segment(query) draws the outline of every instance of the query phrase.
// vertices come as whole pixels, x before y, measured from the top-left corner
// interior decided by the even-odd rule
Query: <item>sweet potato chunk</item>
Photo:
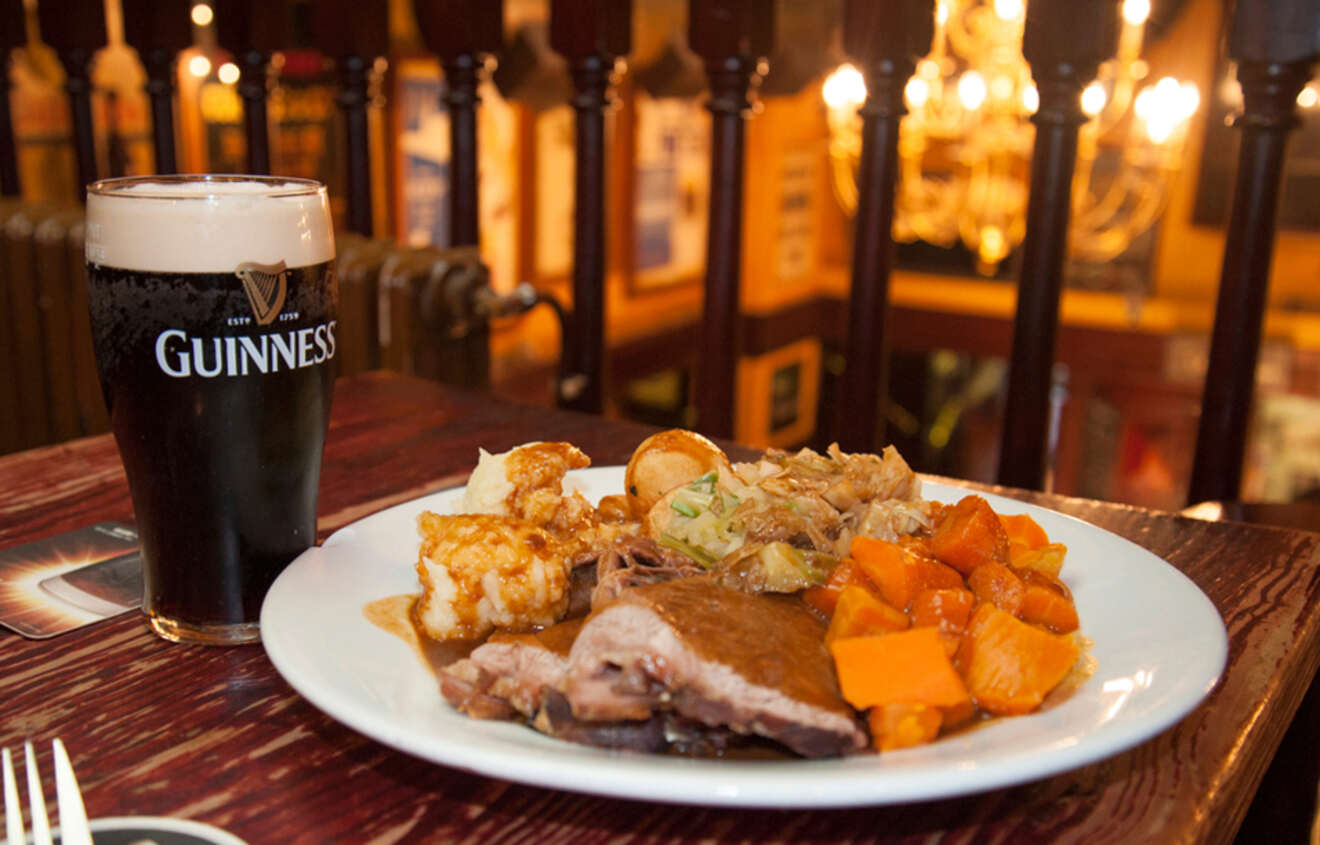
[[[958,655],[958,663],[968,691],[979,707],[994,715],[1017,715],[1030,712],[1038,707],[1045,697],[1069,672],[1079,655],[1079,645],[1072,635],[1053,634],[1019,619],[992,604],[982,603],[974,612]]]
[[[834,640],[844,637],[853,637],[884,634],[904,630],[909,627],[909,620],[906,614],[888,605],[866,588],[854,585],[847,585],[842,589],[825,637],[825,645],[830,645]]]
[[[970,494],[940,516],[931,537],[931,549],[934,556],[965,575],[969,574],[978,566],[987,562],[1007,563],[1009,559],[1009,540],[1003,524],[983,497]]]
[[[919,704],[897,703],[870,708],[867,716],[874,748],[883,751],[899,749],[929,743],[935,739],[943,722],[943,714],[940,708]]]
[[[937,707],[952,707],[960,705],[968,698],[968,692],[946,653],[938,629],[926,626],[892,634],[835,639],[830,645],[844,699],[858,709],[898,703],[921,704]]]

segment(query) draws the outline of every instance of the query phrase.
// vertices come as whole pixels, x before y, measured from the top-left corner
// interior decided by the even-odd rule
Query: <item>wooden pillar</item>
[[[347,199],[348,229],[367,237],[372,235],[372,197],[368,124],[369,76],[375,58],[388,52],[387,0],[320,0],[312,6],[314,39],[317,46],[335,61],[340,79],[336,99],[345,119],[347,162]]]
[[[85,197],[86,185],[97,178],[94,131],[91,107],[90,65],[95,51],[106,45],[107,37],[103,6],[71,0],[44,0],[38,7],[38,18],[43,40],[56,51],[66,72],[66,88],[72,120],[78,182],[77,199],[80,203]]]
[[[478,245],[478,181],[476,107],[479,103],[478,86],[487,55],[498,52],[503,40],[503,0],[414,0],[414,11],[423,40],[429,50],[439,56],[445,79],[444,102],[449,112],[451,141],[450,184],[450,246]]]
[[[178,54],[192,43],[192,26],[190,18],[191,0],[121,0],[123,13],[125,41],[137,51],[145,66],[147,77],[145,88],[151,105],[155,169],[160,175],[177,173],[173,101],[175,93],[175,65]]]
[[[697,429],[711,436],[727,437],[733,436],[737,361],[740,348],[738,326],[739,310],[745,122],[751,110],[750,94],[774,45],[774,3],[770,0],[689,0],[689,45],[705,62],[710,92],[708,107],[712,114],[710,202],[704,308],[696,378]]]
[[[573,276],[573,311],[563,346],[565,378],[561,380],[558,399],[561,406],[596,414],[603,412],[605,339],[604,289],[607,234],[604,213],[605,189],[605,109],[610,103],[610,83],[616,57],[628,54],[631,40],[631,5],[613,0],[552,0],[550,8],[550,41],[553,48],[567,59],[574,84],[573,106],[576,120],[575,153]]]
[[[25,18],[22,0],[0,0],[0,196],[19,196],[20,190],[16,150],[9,96],[10,85],[9,62],[13,50],[25,44]]]
[[[998,478],[1000,484],[1035,489],[1043,488],[1046,470],[1052,369],[1071,206],[1071,184],[1076,160],[1078,129],[1085,119],[1080,103],[1081,90],[1095,77],[1100,63],[1114,52],[1119,10],[1116,0],[1037,0],[1028,7],[1022,47],[1039,93],[1039,107],[1032,119],[1036,126],[1025,234],[1023,242]]]
[[[217,40],[220,45],[234,54],[241,72],[237,88],[243,107],[248,173],[261,175],[270,174],[271,166],[268,115],[268,67],[271,53],[288,46],[289,13],[288,4],[282,0],[213,0]]]
[[[1219,288],[1188,500],[1192,503],[1209,500],[1236,500],[1239,496],[1276,227],[1277,210],[1288,134],[1298,123],[1296,98],[1310,78],[1317,55],[1316,24],[1320,11],[1315,0],[1238,0],[1229,33],[1229,55],[1236,60],[1245,109],[1235,124],[1242,132],[1236,179],[1222,262]]]
[[[887,397],[888,342],[887,323],[889,278],[893,260],[892,230],[895,186],[898,180],[898,148],[900,121],[904,113],[904,89],[918,59],[929,50],[934,28],[934,0],[898,0],[885,6],[868,0],[846,0],[844,30],[845,49],[859,64],[866,80],[867,100],[860,110],[863,121],[858,187],[859,197],[854,239],[846,360],[842,389],[842,408],[838,436],[842,448],[852,451],[875,451],[884,420],[880,408]]]

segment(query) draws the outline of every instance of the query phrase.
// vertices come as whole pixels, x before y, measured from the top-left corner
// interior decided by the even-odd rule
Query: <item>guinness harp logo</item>
[[[254,316],[259,326],[271,323],[279,314],[285,301],[287,284],[288,271],[284,262],[280,260],[277,264],[269,265],[252,262],[243,262],[236,268],[235,273],[241,280]]]

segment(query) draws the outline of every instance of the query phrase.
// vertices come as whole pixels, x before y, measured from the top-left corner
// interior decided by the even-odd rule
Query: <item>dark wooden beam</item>
[[[91,107],[92,84],[90,78],[90,66],[95,51],[106,45],[107,39],[103,6],[71,0],[44,0],[38,7],[38,18],[43,40],[56,51],[66,72],[65,86],[72,120],[78,183],[76,199],[80,202],[85,198],[86,185],[97,178],[94,131]]]
[[[1239,496],[1276,227],[1277,211],[1288,133],[1298,124],[1296,97],[1309,80],[1317,54],[1316,29],[1320,4],[1312,0],[1238,0],[1230,25],[1229,55],[1236,60],[1245,109],[1235,124],[1242,132],[1237,172],[1225,244],[1193,469],[1189,485],[1189,503],[1211,500],[1236,500]]]
[[[16,150],[9,96],[10,83],[9,62],[13,50],[24,45],[26,41],[25,15],[22,0],[0,0],[0,196],[19,196],[20,190]]]
[[[421,35],[427,49],[439,56],[445,79],[444,101],[450,116],[451,149],[450,178],[450,246],[478,245],[478,185],[476,107],[479,103],[478,84],[488,56],[498,52],[503,42],[503,0],[414,0],[413,7]]]
[[[1114,52],[1119,10],[1116,0],[1036,0],[1028,5],[1022,46],[1039,94],[1039,107],[1032,119],[1036,126],[1025,234],[1022,246],[1013,343],[997,482],[1010,486],[1039,489],[1044,485],[1048,456],[1051,382],[1071,204],[1071,184],[1076,160],[1078,129],[1085,119],[1080,103],[1081,90],[1095,77],[1100,63]]]
[[[153,122],[153,143],[156,173],[164,174],[177,173],[173,101],[175,93],[175,67],[178,54],[192,44],[191,0],[121,0],[124,24],[124,40],[139,53],[147,73],[146,91],[149,97]]]
[[[842,404],[848,412],[840,415],[838,438],[844,450],[875,451],[884,419],[880,409],[887,396],[888,349],[888,284],[893,261],[892,229],[894,210],[894,193],[898,178],[898,148],[900,121],[905,112],[903,91],[917,60],[929,50],[934,28],[934,0],[898,0],[882,5],[869,0],[846,0],[843,38],[846,52],[860,63],[867,87],[867,100],[860,110],[863,119],[861,156],[858,178],[858,207],[854,236],[846,363],[843,379]]]
[[[312,7],[312,27],[315,45],[335,62],[340,78],[336,99],[345,119],[347,150],[347,206],[349,230],[370,237],[373,229],[368,114],[370,73],[376,57],[388,53],[388,0],[318,0]]]
[[[693,51],[705,61],[710,93],[707,107],[712,115],[711,175],[703,322],[696,377],[697,430],[715,437],[732,437],[734,430],[734,408],[736,400],[736,368],[739,351],[738,322],[739,313],[745,123],[751,111],[751,91],[763,70],[766,58],[773,50],[775,10],[773,0],[689,0],[688,40]]]
[[[217,42],[234,55],[241,72],[237,90],[243,105],[248,171],[254,174],[269,174],[271,170],[268,112],[268,67],[271,54],[290,45],[290,15],[287,0],[213,0]]]
[[[604,402],[605,291],[604,286],[607,234],[604,212],[605,192],[605,109],[609,106],[611,77],[616,58],[628,54],[631,41],[631,5],[613,0],[552,0],[550,7],[550,43],[568,62],[574,88],[572,103],[575,113],[575,190],[573,264],[573,311],[563,345],[565,378],[560,383],[558,401],[563,406],[591,413],[602,413]]]

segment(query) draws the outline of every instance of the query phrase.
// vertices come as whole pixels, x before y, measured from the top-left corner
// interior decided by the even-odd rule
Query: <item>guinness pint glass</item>
[[[142,549],[145,612],[158,635],[177,642],[224,644],[257,641],[259,608],[270,583],[291,560],[314,542],[318,478],[331,400],[336,339],[336,294],[333,235],[325,188],[313,181],[249,176],[153,176],[99,181],[88,188],[86,242],[91,323],[101,383],[130,487]]]

